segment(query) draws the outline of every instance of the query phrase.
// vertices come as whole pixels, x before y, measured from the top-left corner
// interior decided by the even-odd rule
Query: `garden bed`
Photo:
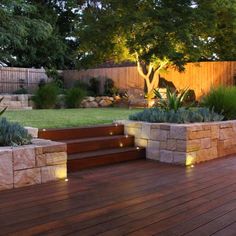
[[[63,143],[53,142],[49,140],[37,139],[33,139],[32,144],[28,145],[21,146],[15,147],[0,147],[0,190],[16,188],[30,185],[39,184],[66,178],[67,176],[67,161],[66,144]]]
[[[158,160],[158,161],[162,162],[185,165],[190,165],[214,159],[232,154],[236,154],[236,120],[229,121],[211,122],[201,123],[181,124],[159,123],[152,123],[132,121],[117,121],[125,125],[125,134],[134,135],[136,145],[142,146],[146,147],[146,154],[148,159]]]

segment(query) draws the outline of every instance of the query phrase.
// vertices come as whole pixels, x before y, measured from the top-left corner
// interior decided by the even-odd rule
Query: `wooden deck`
[[[81,236],[92,235],[157,235],[171,236],[175,235],[202,236],[208,235],[223,236],[236,235],[236,156],[221,159],[198,165],[193,168],[188,168],[166,165],[151,161],[141,160],[87,170],[76,173],[70,174],[68,182],[63,181],[59,182],[0,192],[0,235],[77,235]]]

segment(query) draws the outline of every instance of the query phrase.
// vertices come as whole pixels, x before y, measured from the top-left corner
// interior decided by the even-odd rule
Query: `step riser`
[[[122,135],[124,132],[124,126],[122,125],[114,126],[116,125],[112,125],[110,126],[87,127],[81,128],[61,129],[52,130],[48,130],[42,131],[44,130],[39,130],[39,138],[46,139],[48,139],[56,141],[62,140],[77,139],[89,138],[96,137],[100,137],[114,135]]]
[[[130,147],[134,146],[134,137],[128,137],[126,138],[125,136],[120,138],[109,140],[105,140],[94,141],[90,141],[79,143],[71,143],[67,144],[67,150],[68,154],[80,153],[84,152],[95,151],[99,150],[116,148],[123,147]]]
[[[126,152],[113,154],[100,156],[93,157],[85,159],[82,159],[68,160],[67,165],[68,172],[74,172],[85,169],[94,167],[117,163],[121,162],[134,160],[143,159],[145,158],[145,150],[143,149],[139,150],[137,150]]]

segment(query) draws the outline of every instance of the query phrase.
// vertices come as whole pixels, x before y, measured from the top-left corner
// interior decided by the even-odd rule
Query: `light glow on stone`
[[[185,165],[188,166],[194,165],[193,164],[195,160],[195,156],[191,155],[192,154],[187,154],[186,159]]]

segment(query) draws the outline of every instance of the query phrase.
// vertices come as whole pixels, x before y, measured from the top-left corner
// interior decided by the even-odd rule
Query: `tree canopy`
[[[158,72],[171,66],[176,66],[179,70],[183,70],[185,62],[205,60],[236,60],[236,0],[230,0],[118,0],[47,0],[43,1],[37,0],[0,0],[0,61],[9,66],[58,68],[56,69],[75,68],[88,68],[108,61],[119,62],[129,61],[137,64],[139,72],[144,78],[150,91],[158,82]]]
[[[231,50],[229,59],[235,58],[235,51],[229,48],[235,46],[233,25],[235,21],[235,1],[227,0],[222,1],[216,0],[198,0],[194,1],[190,0],[142,0],[117,1],[115,0],[105,0],[101,1],[87,1],[83,8],[79,28],[79,66],[85,67],[101,63],[107,60],[119,61],[131,60],[136,62],[138,70],[145,80],[149,94],[158,83],[158,75],[160,71],[174,65],[180,70],[184,69],[185,62],[193,61],[219,59],[227,59],[227,54],[223,48]],[[224,45],[228,41],[231,45]]]
[[[75,8],[78,6],[78,1],[73,0],[65,1],[49,0],[45,1],[31,0],[2,0],[0,4],[0,61],[10,66],[31,67],[54,67],[60,69],[74,67],[75,63],[77,43],[75,39],[73,38],[75,29],[76,19],[78,15]]]

